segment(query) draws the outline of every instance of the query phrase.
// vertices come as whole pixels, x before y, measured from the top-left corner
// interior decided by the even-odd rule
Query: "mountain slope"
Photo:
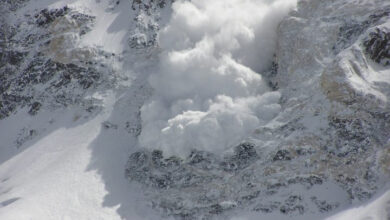
[[[390,4],[385,0],[298,1],[296,8],[295,1],[231,0],[209,2],[201,0],[186,1],[142,0],[125,1],[65,0],[18,0],[1,3],[0,76],[0,219],[318,219],[388,219],[389,215],[390,121],[388,98],[390,94],[389,46],[390,42]]]

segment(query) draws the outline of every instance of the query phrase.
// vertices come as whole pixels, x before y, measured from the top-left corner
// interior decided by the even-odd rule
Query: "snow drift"
[[[158,71],[150,76],[149,81],[155,91],[154,95],[150,101],[142,107],[141,112],[142,122],[142,132],[139,139],[141,146],[152,149],[162,149],[166,156],[175,154],[186,155],[193,149],[220,152],[238,143],[251,133],[255,128],[268,122],[277,115],[281,107],[278,103],[280,96],[279,92],[270,92],[260,73],[270,67],[274,51],[277,25],[280,21],[295,4],[295,0],[280,0],[276,1],[260,0],[217,0],[213,1],[195,0],[193,1],[178,1],[174,3],[172,16],[166,27],[161,30],[159,40],[162,51]]]

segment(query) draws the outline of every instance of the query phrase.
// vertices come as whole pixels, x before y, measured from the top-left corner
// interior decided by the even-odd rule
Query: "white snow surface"
[[[140,140],[141,146],[152,149],[160,149],[164,151],[165,156],[174,155],[187,156],[192,149],[203,150],[220,153],[230,147],[235,146],[249,135],[258,127],[264,125],[277,115],[280,110],[279,100],[281,95],[277,92],[270,92],[260,73],[268,68],[271,64],[276,45],[276,29],[279,22],[297,3],[293,0],[280,0],[276,1],[258,0],[217,0],[211,1],[195,0],[193,1],[177,1],[172,4],[173,13],[169,22],[161,31],[159,40],[162,52],[158,71],[150,76],[149,81],[155,91],[151,100],[142,107],[141,117],[143,122]]]
[[[112,132],[102,129],[102,123],[109,118],[114,121],[113,110],[115,99],[114,92],[110,91],[105,94],[96,94],[103,102],[104,110],[93,118],[89,118],[83,115],[83,109],[75,108],[43,113],[44,117],[30,118],[23,111],[1,122],[0,135],[1,140],[9,139],[7,131],[8,125],[14,125],[23,122],[24,126],[33,127],[42,132],[43,139],[26,142],[17,152],[5,146],[3,141],[0,145],[0,155],[7,155],[11,158],[5,161],[1,157],[0,166],[0,219],[9,220],[38,219],[157,219],[151,210],[146,209],[145,201],[136,186],[132,186],[125,178],[123,169],[130,153],[130,145],[136,141],[124,131],[119,129]],[[129,106],[122,106],[121,109]]]
[[[386,191],[381,195],[377,198],[364,205],[357,207],[351,208],[328,218],[325,219],[327,220],[342,220],[346,219],[361,220],[385,220],[389,218],[390,214],[390,191]]]

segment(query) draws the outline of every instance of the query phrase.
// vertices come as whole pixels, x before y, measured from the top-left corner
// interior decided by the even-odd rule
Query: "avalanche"
[[[386,220],[390,218],[389,174],[390,170],[390,106],[388,100],[390,96],[389,50],[390,46],[390,2],[383,0],[344,0],[334,1],[312,0],[190,0],[3,0],[0,8],[0,219],[229,219],[233,220],[272,219]]]

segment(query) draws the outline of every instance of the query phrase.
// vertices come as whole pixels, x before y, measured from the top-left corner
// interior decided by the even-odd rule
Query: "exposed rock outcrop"
[[[37,114],[42,107],[51,109],[71,105],[89,105],[85,97],[91,87],[97,87],[103,83],[112,83],[116,76],[104,74],[113,71],[103,63],[114,57],[92,48],[77,48],[77,41],[80,36],[88,32],[93,24],[94,17],[73,11],[66,6],[58,9],[44,9],[34,14],[26,14],[25,18],[17,20],[15,26],[7,26],[7,22],[3,23],[3,35],[0,60],[1,81],[0,88],[0,119],[9,116],[19,108],[27,107],[31,115]],[[13,2],[8,6],[12,9],[21,3]],[[16,28],[22,28],[26,31],[21,32]]]

